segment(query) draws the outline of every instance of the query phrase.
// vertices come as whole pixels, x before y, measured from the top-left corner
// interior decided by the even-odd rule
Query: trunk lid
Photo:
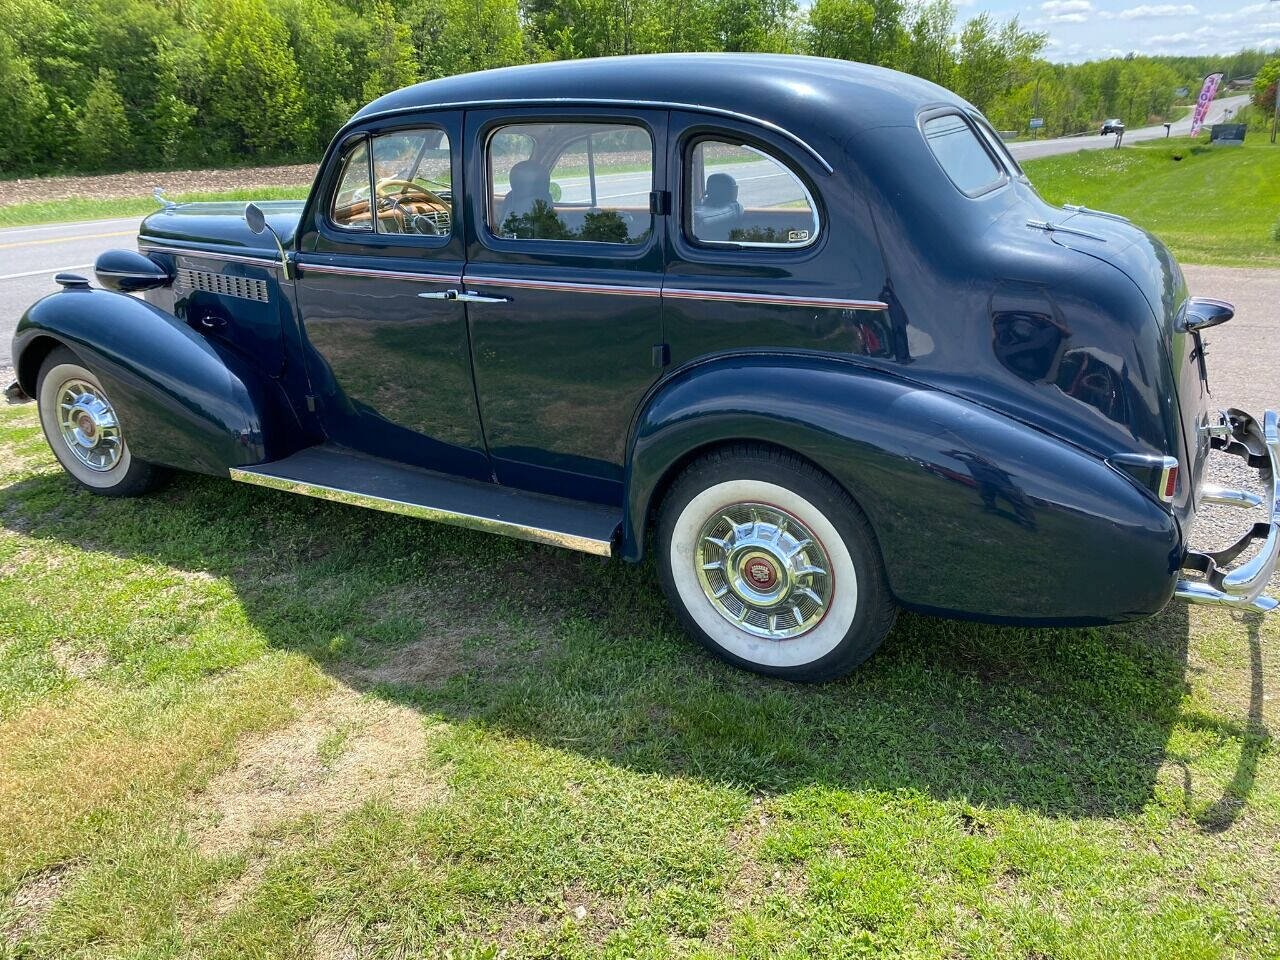
[[[1187,284],[1178,263],[1159,239],[1120,216],[1078,208],[1068,208],[1068,215],[1054,217],[1051,235],[1056,243],[1111,264],[1136,284],[1152,310],[1175,388],[1180,420],[1176,446],[1168,451],[1180,461],[1182,476],[1173,506],[1181,513],[1190,513],[1194,504],[1193,491],[1199,486],[1209,449],[1207,434],[1202,428],[1207,419],[1209,395],[1201,335],[1185,331],[1182,320],[1188,296]]]

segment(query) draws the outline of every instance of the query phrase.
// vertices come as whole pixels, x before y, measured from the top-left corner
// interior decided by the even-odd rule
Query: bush
[[[123,99],[118,91],[112,74],[105,68],[101,68],[91,86],[78,120],[79,143],[78,152],[83,164],[92,169],[105,169],[127,163],[131,157],[133,141]]]

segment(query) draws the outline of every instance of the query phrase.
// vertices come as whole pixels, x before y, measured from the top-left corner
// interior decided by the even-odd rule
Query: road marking
[[[43,245],[59,243],[72,243],[86,240],[135,235],[135,230],[65,237],[59,237],[4,243],[0,243],[0,249],[4,249],[36,245]]]
[[[62,272],[90,268],[94,264],[81,264],[54,268],[49,268],[5,275],[0,275],[0,281],[10,280],[35,276],[60,273]]]
[[[142,217],[123,217],[86,221],[73,221],[41,226],[19,227],[0,227],[0,238],[4,238],[35,233],[45,233],[56,230],[65,230],[69,227],[88,228],[140,223]]]

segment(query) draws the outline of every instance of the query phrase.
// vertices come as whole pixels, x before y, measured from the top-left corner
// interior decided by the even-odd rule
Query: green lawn
[[[0,206],[0,227],[141,216],[155,211],[159,206],[151,195],[138,197],[107,199],[70,199],[5,206]],[[311,188],[307,185],[296,187],[262,187],[230,191],[177,194],[167,198],[176,202],[232,200],[272,200],[305,199]]]
[[[850,680],[816,689],[763,680],[713,662],[675,628],[648,565],[640,568],[216,480],[184,475],[151,499],[118,502],[77,491],[53,465],[30,406],[0,409],[0,957],[671,957],[1158,958],[1275,957],[1280,951],[1280,763],[1270,731],[1280,719],[1280,625],[1177,604],[1146,624],[1111,629],[1026,631],[902,616],[882,652]]]
[[[1271,146],[1265,136],[1253,132],[1243,148],[1215,147],[1190,139],[1159,140],[1119,150],[1101,150],[1030,160],[1022,165],[1039,191],[1051,204],[1074,203],[1126,215],[1164,240],[1182,263],[1280,267],[1280,243],[1273,237],[1280,214],[1280,145]]]

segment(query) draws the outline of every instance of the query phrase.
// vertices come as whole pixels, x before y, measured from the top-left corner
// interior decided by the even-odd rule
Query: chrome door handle
[[[455,289],[448,289],[441,291],[425,292],[417,294],[419,298],[435,300],[455,300],[459,299],[459,291]]]
[[[509,303],[511,298],[490,296],[467,292],[462,292],[457,294],[457,300],[468,303]]]

